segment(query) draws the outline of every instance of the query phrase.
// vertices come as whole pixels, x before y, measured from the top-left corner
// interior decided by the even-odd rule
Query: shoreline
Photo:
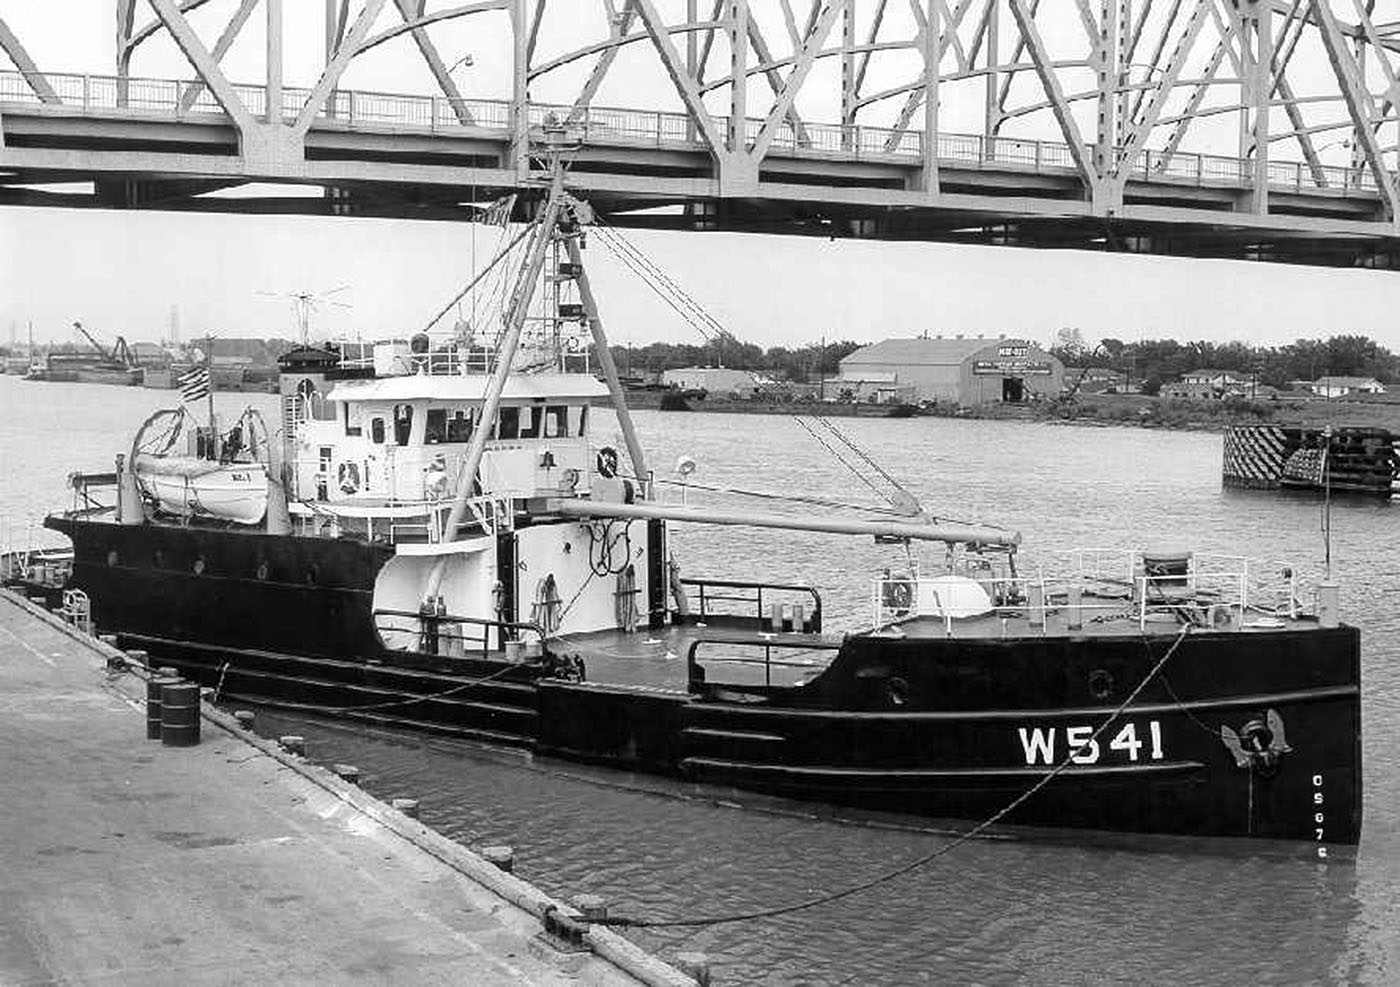
[[[1394,401],[1320,399],[1274,400],[1236,403],[1167,401],[1136,395],[1095,395],[1064,401],[960,407],[949,405],[918,406],[837,402],[743,400],[685,397],[683,407],[664,407],[659,392],[645,392],[645,396],[628,394],[629,408],[675,412],[875,418],[899,419],[923,417],[1022,422],[1097,428],[1119,426],[1155,430],[1223,432],[1231,426],[1259,424],[1309,428],[1380,428],[1400,436],[1400,394]]]

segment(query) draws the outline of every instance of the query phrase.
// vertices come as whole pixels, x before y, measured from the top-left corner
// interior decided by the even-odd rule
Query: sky
[[[1078,252],[716,233],[632,232],[627,234],[736,336],[770,347],[844,338],[861,342],[920,333],[1003,333],[1048,343],[1062,326],[1078,328],[1087,340],[1165,338],[1272,343],[1358,331],[1400,350],[1400,274]],[[174,310],[183,335],[296,334],[293,307],[285,295],[350,286],[334,296],[350,307],[324,307],[312,316],[312,335],[411,333],[436,312],[489,256],[501,232],[493,228],[427,221],[220,215],[4,207],[0,209],[0,341],[26,337],[31,321],[36,340],[69,340],[75,319],[111,338],[154,339],[166,335]],[[62,5],[0,0],[0,15],[18,33],[42,68],[52,71],[112,72],[112,4],[103,0],[68,0]],[[586,256],[614,342],[701,341],[595,241]],[[450,63],[464,51],[473,58],[456,76],[470,94],[499,95],[506,48],[499,24],[484,22],[438,38]],[[353,63],[345,85],[408,92],[432,91],[421,64],[407,39]],[[287,84],[310,83],[317,66],[321,2],[288,2]],[[139,52],[134,72],[153,77],[188,77],[190,71],[168,40],[157,37]],[[231,78],[257,80],[263,46],[257,14],[226,61]],[[194,22],[207,39],[216,35],[232,4],[213,0]],[[632,52],[617,62],[621,86],[644,70],[625,61],[648,53]],[[637,90],[608,93],[616,104]],[[832,119],[817,106],[808,118]]]

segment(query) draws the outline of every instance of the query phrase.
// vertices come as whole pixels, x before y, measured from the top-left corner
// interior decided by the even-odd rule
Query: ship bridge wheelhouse
[[[494,419],[486,424],[480,420],[488,379],[482,376],[420,374],[335,382],[327,400],[337,413],[300,423],[295,460],[295,495],[302,500],[360,505],[440,502],[455,497],[457,479],[470,442],[479,428],[490,428],[481,469],[482,494],[528,498],[587,493],[591,455],[589,408],[607,397],[606,387],[590,375],[549,373],[509,379]]]

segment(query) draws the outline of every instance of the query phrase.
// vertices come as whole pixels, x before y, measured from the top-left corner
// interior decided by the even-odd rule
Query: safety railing
[[[383,373],[409,375],[422,372],[432,376],[485,375],[495,370],[495,347],[454,345],[413,353],[411,340],[404,338],[386,340],[371,347],[357,341],[334,340],[331,344],[340,348],[341,356],[339,368],[349,370],[377,370]],[[374,354],[377,347],[380,355]]]
[[[431,133],[508,134],[512,128],[512,102],[355,90],[336,90],[316,113],[318,125],[329,128],[402,130]],[[50,73],[45,76],[61,103],[54,111],[74,110],[106,116],[183,118],[193,115],[224,115],[223,108],[201,82],[85,74]],[[527,106],[527,123],[533,128],[564,126],[571,139],[594,145],[670,146],[696,150],[706,146],[693,120],[686,113],[532,103]],[[874,126],[785,121],[777,127],[768,153],[780,156],[816,156],[909,162],[924,154],[922,131]],[[1070,146],[1061,142],[995,135],[938,133],[935,156],[942,166],[1074,174],[1077,166]],[[1144,149],[1125,169],[1135,181],[1246,187],[1253,185],[1255,165],[1251,158]],[[1376,194],[1376,180],[1369,168],[1324,165],[1315,168],[1302,161],[1271,161],[1266,170],[1268,187],[1283,191]],[[43,103],[18,71],[0,71],[0,104],[31,105]],[[238,83],[232,87],[251,116],[266,115],[266,87]],[[288,87],[283,89],[282,119],[299,116],[310,90]],[[748,118],[743,129],[749,143],[757,138],[763,121]],[[719,133],[727,132],[729,119],[715,116],[712,123]]]
[[[1047,617],[1055,613],[1071,631],[1093,621],[1131,620],[1142,630],[1155,621],[1186,622],[1218,629],[1236,629],[1253,621],[1296,618],[1315,609],[1316,587],[1296,567],[1237,556],[1192,553],[1165,558],[1133,551],[1087,549],[1064,553],[1064,565],[1043,568],[1034,576],[996,576],[987,571],[969,570],[967,580],[949,581],[944,577],[882,576],[872,582],[872,609],[877,630],[916,618],[940,619],[948,636],[954,636],[968,618],[1024,618],[1033,628],[1046,626]],[[974,636],[986,636],[986,627],[968,630]]]
[[[761,696],[774,690],[792,688],[821,671],[840,648],[841,642],[809,639],[800,642],[776,637],[742,641],[718,638],[702,637],[692,642],[687,652],[688,689],[691,693],[712,698],[722,698],[731,693],[737,698]],[[722,666],[740,674],[719,678],[713,673]],[[722,649],[722,654],[701,657],[701,648],[709,650]],[[781,681],[775,684],[775,669]]]
[[[418,610],[376,608],[372,614],[375,629],[384,645],[392,650],[405,650],[451,658],[505,659],[516,662],[537,661],[543,659],[545,632],[534,622],[513,621],[452,614],[437,604],[426,604]]]
[[[700,620],[729,617],[758,624],[774,631],[820,632],[822,624],[822,605],[820,593],[812,586],[801,584],[785,584],[703,578],[683,578],[680,585],[697,591],[698,610],[695,615]],[[793,597],[801,597],[804,602],[797,602]]]

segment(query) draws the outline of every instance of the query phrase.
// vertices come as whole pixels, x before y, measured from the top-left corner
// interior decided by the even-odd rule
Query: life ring
[[[912,586],[908,580],[900,579],[885,580],[882,597],[884,606],[901,614],[909,612],[912,602]]]
[[[617,475],[619,459],[616,448],[606,446],[599,449],[596,458],[597,474],[604,479],[611,479]]]
[[[338,484],[341,492],[348,495],[356,493],[360,489],[361,481],[360,470],[358,464],[350,461],[346,461],[339,464],[338,471]]]

